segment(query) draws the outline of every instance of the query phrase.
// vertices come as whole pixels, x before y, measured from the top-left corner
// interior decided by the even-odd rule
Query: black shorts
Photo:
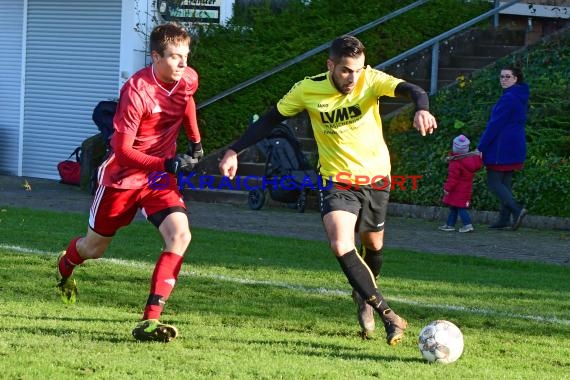
[[[355,232],[364,232],[383,231],[386,217],[390,190],[390,182],[389,177],[381,180],[373,185],[369,185],[347,188],[347,184],[328,181],[323,179],[325,182],[319,192],[319,204],[322,218],[331,211],[346,211],[354,214],[358,217],[355,228]]]

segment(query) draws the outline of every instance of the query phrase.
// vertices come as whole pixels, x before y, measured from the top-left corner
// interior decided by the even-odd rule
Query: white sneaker
[[[447,232],[453,232],[455,231],[455,227],[445,224],[443,225],[438,227],[439,230]]]
[[[467,224],[469,225],[465,225],[457,230],[461,233],[465,233],[474,231],[474,228],[472,224]]]

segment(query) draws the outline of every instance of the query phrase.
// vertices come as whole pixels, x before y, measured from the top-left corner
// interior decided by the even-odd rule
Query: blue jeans
[[[500,200],[499,219],[499,223],[511,224],[511,215],[518,216],[523,207],[514,199],[512,192],[512,183],[513,171],[496,171],[487,169],[487,183],[489,190]]]
[[[455,226],[459,214],[459,216],[464,226],[467,225],[472,224],[472,221],[469,213],[467,209],[468,208],[461,208],[454,206],[449,206],[449,212],[447,222],[446,224],[449,226]]]

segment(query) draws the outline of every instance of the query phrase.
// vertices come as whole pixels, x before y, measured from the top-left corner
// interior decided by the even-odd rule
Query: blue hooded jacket
[[[526,150],[525,127],[527,116],[529,93],[529,86],[525,83],[516,84],[504,90],[502,95],[493,108],[485,130],[476,149],[482,152],[483,160],[486,165],[491,164],[511,164],[524,163],[526,156]]]

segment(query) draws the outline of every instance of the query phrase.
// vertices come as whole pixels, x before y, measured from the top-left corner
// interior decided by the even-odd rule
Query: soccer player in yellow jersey
[[[378,313],[384,325],[389,345],[397,345],[402,339],[408,322],[396,314],[387,304],[376,284],[383,261],[382,252],[385,220],[390,188],[390,161],[388,149],[383,138],[382,125],[378,107],[379,96],[404,97],[412,100],[416,109],[413,125],[424,136],[432,133],[437,126],[435,118],[429,111],[428,95],[419,87],[365,65],[365,47],[356,37],[345,35],[332,41],[326,72],[300,81],[272,108],[249,127],[241,138],[228,149],[219,165],[220,173],[231,178],[236,175],[238,153],[269,135],[272,128],[284,120],[306,110],[310,118],[319,154],[318,172],[324,179],[319,191],[321,215],[330,246],[353,289],[353,298],[358,306],[358,318],[364,339],[370,337],[375,329],[374,312]],[[355,244],[355,230],[359,233],[362,248],[359,256]]]

